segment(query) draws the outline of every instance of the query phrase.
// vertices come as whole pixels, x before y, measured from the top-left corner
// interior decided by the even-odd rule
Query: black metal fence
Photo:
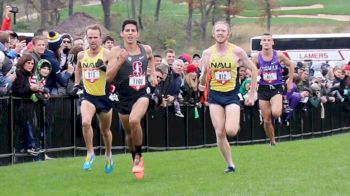
[[[45,106],[23,99],[12,97],[0,97],[0,166],[29,161],[43,160],[45,154],[51,157],[77,156],[85,154],[85,144],[82,135],[80,117],[77,100],[66,97],[55,97],[50,99],[49,103]],[[144,135],[143,148],[147,151],[151,151],[196,148],[216,146],[216,139],[214,130],[211,124],[208,107],[198,109],[199,116],[195,115],[194,106],[183,106],[181,111],[185,114],[184,118],[176,117],[170,107],[157,110],[149,110],[142,122]],[[321,119],[321,108],[316,108],[309,106],[297,108],[292,118],[289,126],[275,124],[277,141],[320,137],[350,131],[349,108],[349,103],[325,104],[325,117]],[[248,107],[241,110],[240,131],[236,137],[229,138],[230,144],[244,144],[263,143],[268,141],[260,121],[258,110]],[[22,151],[22,143],[25,139],[25,134],[23,128],[26,123],[31,123],[36,144],[45,149],[45,152],[36,157]],[[123,153],[127,151],[121,126],[119,122],[117,113],[113,111],[113,120],[111,128],[113,136],[113,153]],[[97,120],[93,119],[95,153],[103,154],[104,150],[102,139],[99,133]]]

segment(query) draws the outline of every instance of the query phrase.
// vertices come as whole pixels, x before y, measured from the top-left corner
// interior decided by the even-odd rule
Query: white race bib
[[[264,72],[263,75],[263,80],[267,81],[268,82],[272,82],[277,80],[277,73],[275,72]]]
[[[146,78],[144,74],[139,74],[141,75],[129,75],[129,86],[134,89],[138,91],[139,90],[145,86],[146,82]]]
[[[89,70],[85,70],[84,73],[84,79],[85,79],[92,83],[99,79],[100,77],[100,71],[97,69],[87,69]]]
[[[216,71],[215,74],[215,81],[216,79],[219,83],[224,84],[231,80],[231,71]]]

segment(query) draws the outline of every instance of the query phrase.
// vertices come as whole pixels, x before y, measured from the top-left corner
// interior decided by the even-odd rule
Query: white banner
[[[296,61],[312,60],[313,61],[340,61],[344,60],[343,56],[340,52],[339,50],[295,50],[291,51],[287,51],[287,53],[291,60]]]

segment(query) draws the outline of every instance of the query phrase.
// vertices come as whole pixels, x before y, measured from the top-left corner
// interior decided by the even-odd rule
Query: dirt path
[[[350,15],[340,15],[322,14],[319,14],[315,15],[281,15],[273,16],[273,18],[303,18],[322,19],[326,19],[340,21],[350,21]],[[275,9],[274,10],[274,11],[291,10],[302,10],[315,9],[319,9],[324,8],[324,5],[322,4],[313,4],[315,5],[306,6],[282,7]],[[235,17],[240,18],[261,18],[259,17],[250,17],[240,16],[238,15]]]

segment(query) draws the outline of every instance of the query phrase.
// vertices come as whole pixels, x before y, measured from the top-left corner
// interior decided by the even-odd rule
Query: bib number
[[[224,84],[231,80],[231,72],[229,71],[216,71],[215,74],[215,81],[216,79],[219,83]]]
[[[277,80],[277,73],[275,72],[264,72],[263,75],[263,80],[264,80],[270,83]]]
[[[97,69],[88,69],[90,70],[85,70],[84,73],[84,78],[90,82],[92,83],[99,79],[100,77],[100,71]]]
[[[146,78],[144,74],[140,74],[142,75],[129,75],[129,86],[134,89],[138,91],[139,90],[143,88],[145,86],[146,82]]]

